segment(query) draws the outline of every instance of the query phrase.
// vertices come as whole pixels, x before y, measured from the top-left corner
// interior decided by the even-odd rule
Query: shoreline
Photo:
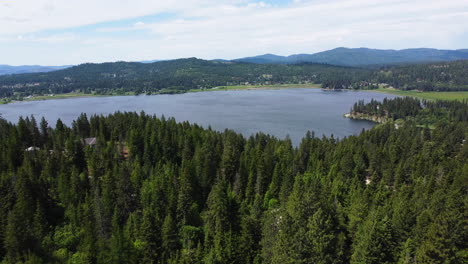
[[[61,94],[54,96],[40,96],[28,98],[20,101],[21,100],[12,100],[9,102],[4,103],[0,103],[5,105],[8,104],[12,104],[25,102],[40,101],[54,100],[67,99],[80,98],[101,97],[105,97],[118,96],[120,95],[102,95],[82,94],[72,93],[69,93],[65,94]],[[125,96],[126,95],[122,95],[120,96]]]
[[[377,93],[381,93],[394,95],[399,96],[408,96],[428,100],[459,100],[459,101],[467,99],[468,101],[468,91],[428,91],[424,92],[413,90],[408,91],[404,90],[400,90],[388,88],[377,88],[379,89],[367,90],[361,90],[366,91]]]
[[[280,84],[278,85],[246,85],[222,86],[206,89],[192,89],[184,91],[173,91],[168,90],[157,93],[153,93],[149,95],[177,94],[205,92],[228,91],[251,90],[268,90],[291,89],[297,88],[312,89],[322,89],[325,91],[334,91],[333,89],[321,88],[321,84]],[[438,92],[430,92],[406,91],[388,88],[380,88],[376,89],[368,90],[361,89],[357,90],[351,89],[341,89],[337,91],[359,91],[379,93],[400,96],[409,96],[421,99],[432,100],[460,100],[468,99],[468,91]],[[35,101],[78,98],[101,97],[124,96],[136,96],[134,92],[129,92],[124,94],[90,94],[76,93],[60,94],[52,96],[45,95],[27,98],[21,101],[16,100],[6,101],[0,101],[0,105],[7,104]],[[143,92],[141,95],[146,95]]]
[[[207,92],[226,91],[249,90],[270,90],[289,89],[298,88],[313,89],[317,89],[321,88],[319,84],[286,84],[282,85],[254,85],[222,86],[206,89],[192,89],[180,92],[176,92],[172,93],[167,91],[165,91],[158,93],[153,93],[149,95],[179,94],[190,93]],[[26,102],[37,101],[41,101],[61,99],[85,98],[96,97],[102,97],[125,96],[130,96],[147,95],[143,93],[136,95],[132,91],[124,94],[90,94],[76,93],[60,94],[52,96],[46,96],[48,95],[26,98],[21,101],[16,100],[12,100],[8,102],[0,102],[0,104],[8,104]]]
[[[273,90],[286,89],[301,88],[305,88],[316,89],[321,88],[321,84],[280,84],[278,85],[247,85],[225,86],[220,86],[212,88],[206,89],[193,89],[186,91],[189,92],[206,92],[219,91],[242,90]]]
[[[354,120],[365,120],[370,121],[375,123],[380,124],[386,123],[390,121],[394,121],[391,119],[386,117],[382,117],[374,115],[372,115],[356,112],[352,112],[342,115],[346,118]]]

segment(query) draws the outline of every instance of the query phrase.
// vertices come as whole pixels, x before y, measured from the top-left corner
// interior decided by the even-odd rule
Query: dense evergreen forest
[[[120,93],[130,92],[143,93],[178,93],[193,89],[211,88],[224,85],[306,83],[341,82],[348,85],[364,78],[369,74],[368,70],[321,64],[280,65],[263,65],[235,62],[227,62],[209,61],[192,58],[150,63],[121,62],[97,64],[85,64],[63,70],[46,73],[37,73],[0,76],[0,97],[13,96],[15,92],[20,92],[24,95],[77,92],[106,94],[115,92]]]
[[[0,119],[0,216],[0,263],[368,263],[467,263],[468,143],[467,104],[442,102],[427,106],[428,101],[415,105],[415,101],[396,99],[383,103],[388,111],[407,109],[394,114],[408,117],[432,107],[436,115],[441,107],[454,115],[437,123],[432,130],[419,127],[409,120],[398,130],[390,121],[348,138],[318,137],[308,132],[298,147],[294,147],[289,139],[280,140],[260,133],[247,138],[230,130],[219,132],[184,122],[136,113],[117,113],[107,116],[81,116],[68,128],[59,119],[53,128],[43,119],[38,124],[34,117],[21,118],[16,125]],[[357,104],[360,110],[377,108],[372,105]]]
[[[363,114],[371,116],[383,118],[387,120],[395,121],[399,119],[410,120],[423,125],[435,125],[441,122],[468,122],[468,101],[434,101],[422,100],[410,97],[400,97],[390,100],[386,98],[381,102],[373,99],[368,103],[366,103],[362,100],[355,103],[351,110],[350,114]]]
[[[289,64],[256,64],[239,62],[209,61],[191,58],[150,63],[122,62],[95,64],[85,64],[57,71],[45,73],[32,73],[0,76],[0,98],[20,98],[31,95],[59,94],[74,92],[92,94],[122,94],[130,92],[151,94],[156,93],[178,93],[185,92],[191,89],[209,89],[214,87],[230,85],[264,85],[294,83],[312,83],[321,84],[323,88],[340,89],[374,89],[382,85],[386,85],[405,90],[442,91],[453,91],[468,90],[468,60],[430,64],[418,64],[402,66],[383,67],[378,69],[368,69],[309,63]]]
[[[398,89],[407,90],[436,91],[468,91],[468,60],[460,60],[462,61],[428,64],[414,64],[395,67],[383,68],[374,72],[374,77],[373,79],[380,83],[386,83]]]

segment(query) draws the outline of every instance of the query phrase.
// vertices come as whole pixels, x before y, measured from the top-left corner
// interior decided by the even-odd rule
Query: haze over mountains
[[[232,61],[262,64],[292,64],[305,62],[330,64],[344,66],[366,66],[411,63],[438,62],[460,60],[468,59],[468,49],[450,50],[444,50],[423,48],[396,50],[386,50],[363,48],[345,48],[342,47],[312,54],[296,54],[288,56],[281,56],[273,54],[266,54],[257,56],[241,58],[232,60]],[[70,67],[69,65],[65,66],[50,66],[30,65],[20,66],[0,65],[0,75],[25,73],[48,72],[62,69]],[[146,63],[152,63],[160,60],[146,60],[139,62]],[[220,61],[230,61],[221,59]]]

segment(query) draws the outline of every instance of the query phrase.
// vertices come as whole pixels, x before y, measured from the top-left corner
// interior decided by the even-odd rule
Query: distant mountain
[[[145,60],[141,61],[138,62],[142,63],[152,63],[162,61],[160,60]]]
[[[251,63],[264,64],[270,63],[272,64],[279,63],[294,63],[299,62],[292,58],[297,55],[287,56],[289,57],[275,55],[273,54],[265,54],[263,55],[253,57],[249,57],[233,60],[236,61]]]
[[[52,71],[60,70],[72,67],[74,65],[54,66],[50,66],[32,65],[12,66],[10,65],[0,64],[0,75],[14,74],[29,73],[51,72]],[[145,64],[157,62],[162,61],[160,60],[146,60],[142,61],[138,61],[141,63],[145,63]]]
[[[468,59],[468,49],[450,50],[444,50],[424,48],[396,50],[385,50],[362,48],[347,48],[342,47],[312,54],[296,54],[288,56],[281,56],[273,54],[268,54],[231,60],[219,59],[211,60],[215,62],[242,62],[260,64],[294,64],[306,62],[307,63],[321,63],[342,66],[367,66],[432,62],[441,62]],[[18,66],[4,65],[0,64],[0,75],[28,73],[32,73],[49,72],[69,68],[73,65],[57,66],[51,66],[29,65]],[[139,63],[150,64],[165,61],[163,60],[144,60]]]
[[[423,48],[398,50],[385,50],[362,48],[344,48],[343,47],[312,54],[298,54],[287,56],[280,56],[272,54],[267,54],[258,56],[236,59],[235,61],[263,64],[273,64],[277,63],[286,64],[291,64],[303,62],[325,63],[330,64],[346,66],[358,66],[390,64],[431,62],[450,61],[468,59],[468,49],[452,50],[443,50]]]
[[[59,70],[71,67],[71,65],[61,66],[50,66],[30,65],[14,66],[8,65],[4,65],[0,64],[0,75],[12,74],[29,73],[47,72]]]

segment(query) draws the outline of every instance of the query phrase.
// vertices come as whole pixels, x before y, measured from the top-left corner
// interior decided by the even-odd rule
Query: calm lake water
[[[343,117],[350,109],[355,102],[361,99],[368,101],[372,99],[394,98],[395,96],[377,93],[354,91],[324,91],[320,89],[308,89],[303,89],[219,91],[171,95],[95,97],[24,102],[4,105],[0,105],[0,113],[2,117],[12,122],[16,122],[20,116],[27,116],[34,115],[38,121],[43,115],[48,121],[53,126],[58,118],[68,125],[82,112],[87,113],[88,117],[93,114],[108,114],[118,111],[144,111],[148,114],[155,114],[159,116],[173,117],[178,121],[187,121],[222,131],[227,127],[248,136],[260,131],[282,138],[289,134],[294,144],[298,143],[308,130],[314,131],[317,136],[332,134],[336,137],[342,137],[360,133],[363,129],[368,129],[375,125],[371,122],[352,120]]]

